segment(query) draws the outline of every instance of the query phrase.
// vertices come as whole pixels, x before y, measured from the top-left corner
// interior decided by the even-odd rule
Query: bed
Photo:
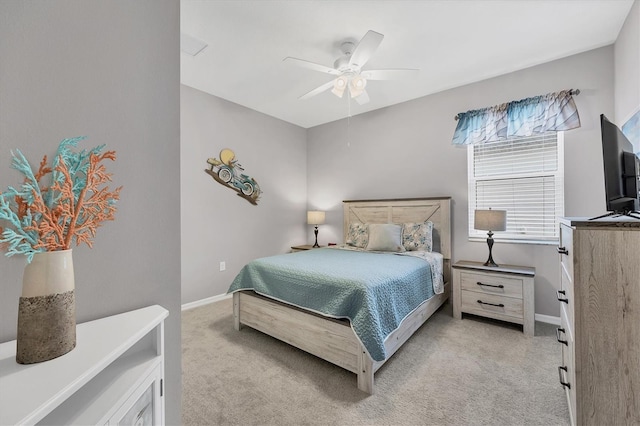
[[[288,285],[279,293],[274,281],[278,281],[278,276],[263,276],[259,269],[260,263],[269,262],[280,264],[287,271],[297,256],[317,265],[331,265],[335,273],[354,278],[359,274],[338,265],[347,261],[349,265],[357,265],[360,257],[372,257],[371,270],[377,265],[379,271],[408,268],[406,273],[399,272],[403,279],[414,280],[418,275],[425,276],[426,272],[412,269],[416,263],[427,264],[423,260],[411,255],[416,253],[385,254],[325,248],[303,253],[286,254],[258,260],[246,265],[232,285],[234,328],[239,331],[243,325],[248,326],[310,353],[356,374],[358,389],[370,394],[374,393],[374,374],[450,296],[451,258],[450,197],[386,200],[356,200],[343,202],[345,241],[353,224],[397,224],[433,222],[433,258],[439,259],[441,278],[437,292],[433,260],[429,260],[430,267],[426,269],[430,278],[429,294],[414,295],[422,298],[415,306],[400,306],[399,313],[384,330],[392,330],[384,335],[366,336],[362,331],[367,328],[367,322],[378,321],[375,315],[341,316],[312,304],[299,303],[307,293],[315,288],[322,288],[324,293],[340,293],[342,275],[328,277],[324,288],[312,273],[313,279],[305,278],[308,288],[299,291]],[[248,284],[236,285],[242,274],[255,278]],[[301,299],[287,302],[284,293],[298,294]],[[348,301],[358,300],[349,295]]]

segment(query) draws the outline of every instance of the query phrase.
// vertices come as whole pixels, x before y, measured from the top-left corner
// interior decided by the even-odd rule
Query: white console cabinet
[[[146,425],[151,424],[164,424],[163,378],[164,374],[164,321],[169,312],[161,306],[156,305],[77,325],[77,347],[63,356],[42,363],[22,365],[15,362],[16,341],[0,343],[0,425],[63,424],[101,425],[122,424]]]

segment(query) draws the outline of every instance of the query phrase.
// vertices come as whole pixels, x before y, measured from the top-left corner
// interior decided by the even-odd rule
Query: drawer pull
[[[503,308],[504,306],[504,304],[500,303],[501,304],[496,304],[480,301],[482,300],[477,300],[477,303],[481,304],[486,305],[494,306]]]
[[[566,292],[563,290],[557,290],[557,300],[568,304],[568,299],[566,298]],[[563,295],[565,296],[565,297],[560,296]]]
[[[567,247],[558,247],[557,250],[558,253],[561,254],[568,255],[569,253],[569,251],[565,248]]]
[[[563,370],[566,374],[567,370],[567,367],[565,366],[559,366],[558,368],[559,378],[560,384],[564,387],[571,389],[570,383],[566,382],[563,381],[562,372]]]
[[[496,285],[488,284],[480,282],[475,283],[480,286],[485,286],[490,287],[503,289],[504,287],[504,285],[500,284],[501,285]]]
[[[556,328],[556,332],[557,340],[558,342],[566,345],[567,347],[568,345],[568,341],[566,340],[561,340],[560,337],[560,333],[565,333],[565,329],[563,328]]]

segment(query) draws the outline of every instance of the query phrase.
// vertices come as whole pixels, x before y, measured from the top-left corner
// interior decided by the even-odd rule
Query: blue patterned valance
[[[580,92],[569,90],[564,90],[559,92],[524,99],[482,109],[468,111],[457,115],[458,122],[452,141],[453,145],[467,145],[501,140],[513,137],[529,136],[554,131],[568,130],[580,127],[580,118],[572,95]]]

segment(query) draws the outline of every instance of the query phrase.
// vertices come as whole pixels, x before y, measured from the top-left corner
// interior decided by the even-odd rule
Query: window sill
[[[494,238],[494,243],[520,244],[545,245],[552,245],[556,246],[559,244],[559,240],[541,240],[529,239],[531,240],[523,239],[500,239]],[[486,238],[470,237],[467,239],[472,242],[484,242],[486,245]]]

